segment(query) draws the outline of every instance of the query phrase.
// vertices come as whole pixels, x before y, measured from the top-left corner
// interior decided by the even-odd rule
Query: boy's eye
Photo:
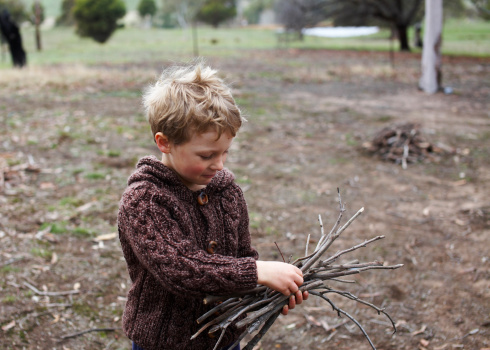
[[[209,160],[213,157],[212,153],[211,155],[207,156],[209,155],[200,155],[200,157],[204,160]]]

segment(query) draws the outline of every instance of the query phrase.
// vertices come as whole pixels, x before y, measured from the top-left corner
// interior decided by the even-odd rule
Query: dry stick
[[[217,350],[218,346],[221,342],[224,335],[226,331],[227,326],[223,328],[219,338],[218,339],[213,349],[213,350]]]
[[[330,246],[351,223],[365,210],[362,208],[338,230],[328,238],[315,254],[315,255],[308,260],[301,268],[302,272],[309,271],[307,270],[314,265],[318,260],[326,251]]]
[[[213,349],[214,350],[216,350],[221,342],[222,339],[228,327],[238,316],[242,314],[245,310],[241,310],[243,311],[236,314],[236,315],[226,320],[226,323],[223,325],[220,324],[220,325],[214,327],[217,327],[221,326],[222,331],[220,336]],[[210,333],[214,332],[213,331],[211,328]],[[219,329],[218,327],[217,329],[215,330]],[[247,333],[245,332],[244,332],[242,333]],[[239,338],[244,338],[242,337],[241,337]]]
[[[338,218],[336,222],[327,236],[324,235],[323,229],[323,225],[321,222],[321,231],[322,235],[319,241],[315,250],[315,252],[319,250],[320,246],[322,245],[324,241],[331,237],[333,233],[337,228],[340,224],[342,218],[345,211],[345,209],[342,203],[340,192],[339,188],[336,189],[338,193],[340,210]]]
[[[232,307],[224,313],[213,319],[200,328],[191,338],[191,340],[195,338],[206,329],[213,325],[218,323],[228,318],[229,317],[228,313],[230,313],[235,310],[239,309],[240,306],[246,304],[246,299],[244,299],[238,304]],[[202,318],[201,322],[205,319],[203,318]],[[214,311],[216,308],[211,309]]]
[[[322,245],[322,241],[324,238],[325,237],[324,228],[321,215],[319,213],[318,218],[318,222],[319,220],[321,234],[319,242],[317,244],[317,248],[316,246],[315,250],[316,252],[321,245]],[[309,254],[305,254],[306,257]]]
[[[312,235],[308,234],[307,239],[305,251],[305,256],[308,256],[308,249],[310,238],[310,236]]]
[[[251,290],[247,290],[239,292],[234,293],[230,295],[221,296],[207,295],[203,300],[203,304],[206,305],[226,300],[231,297],[240,297],[254,295],[259,295],[259,294],[264,292],[268,287],[262,285],[258,285],[257,287]]]
[[[354,280],[346,280],[335,278],[330,278],[331,281],[334,281],[342,283],[350,283],[354,284],[357,282]]]
[[[232,307],[241,301],[236,298],[230,298],[204,314],[199,318],[195,321],[199,324],[201,323],[210,316],[224,308],[228,307],[231,303]]]
[[[325,235],[324,230],[323,223],[320,214],[319,217],[320,226],[321,234],[320,239],[314,251],[314,252],[309,255],[307,254],[303,257],[296,259],[292,264],[296,266],[301,267],[302,266],[301,262],[305,260],[307,260],[314,256],[322,245],[325,240],[329,238],[340,223],[342,216],[342,215],[345,210],[342,206],[342,204],[340,204],[341,207],[339,216],[335,224],[332,228],[328,235]],[[308,249],[309,239],[310,235],[308,235],[308,241],[306,245]]]
[[[376,261],[373,262],[354,264],[329,265],[310,269],[312,273],[312,274],[322,272],[326,272],[328,271],[330,273],[344,271],[348,270],[355,269],[372,266],[383,266],[383,263]]]
[[[274,242],[276,246],[276,247],[280,254],[282,258],[283,262],[286,262],[284,256],[277,243],[275,242]]]
[[[243,350],[252,350],[254,347],[266,333],[270,328],[273,324],[280,314],[280,311],[278,311],[270,317],[265,323],[264,325],[259,332],[246,346]]]
[[[403,169],[407,169],[407,160],[409,153],[409,148],[408,144],[409,140],[406,141],[403,148],[402,166]]]
[[[15,257],[8,260],[0,264],[0,267],[4,267],[9,265],[18,261],[24,260],[26,258],[21,256],[22,257]]]
[[[316,272],[317,271],[337,270],[342,270],[355,268],[359,268],[371,266],[383,266],[383,263],[378,261],[372,261],[374,262],[360,263],[350,263],[338,265],[329,265],[317,268],[312,268],[311,270]]]
[[[62,336],[61,339],[62,340],[68,339],[70,338],[74,338],[87,333],[94,332],[110,332],[119,330],[122,328],[91,328],[93,329],[89,329],[74,333]]]
[[[321,265],[324,266],[331,262],[335,261],[336,259],[342,255],[360,248],[365,247],[369,244],[375,241],[386,238],[382,235],[373,238],[357,245],[348,249],[343,250],[338,252],[331,257],[321,262]]]
[[[336,290],[331,289],[327,287],[327,291],[323,292],[322,291],[322,295],[329,293],[334,293],[355,301],[370,307],[377,311],[378,315],[382,313],[383,314],[389,319],[391,323],[394,330],[393,334],[396,333],[396,326],[394,322],[388,313],[385,312],[384,309],[379,308],[373,304],[361,299],[349,292]]]
[[[351,270],[347,271],[343,271],[327,273],[316,273],[309,275],[310,278],[315,279],[319,279],[324,280],[342,276],[357,274],[364,271],[374,269],[397,269],[403,266],[403,264],[397,264],[399,265],[387,266],[369,266],[361,268]]]
[[[236,326],[239,328],[246,326],[252,323],[254,319],[256,319],[261,316],[271,311],[278,305],[282,308],[288,302],[289,296],[281,294],[275,294],[278,296],[276,300],[265,307],[254,312],[249,314],[247,317],[237,323]],[[318,287],[323,286],[323,281],[308,281],[303,284],[299,289],[302,293]]]
[[[308,290],[312,294],[320,297],[330,303],[333,309],[339,316],[345,315],[359,327],[373,349],[376,349],[367,334],[358,321],[349,314],[335,305],[325,294],[330,293],[337,294],[373,308],[378,314],[383,313],[391,322],[396,333],[395,324],[389,315],[382,309],[348,292],[333,289],[325,285],[324,281],[328,280],[349,283],[356,282],[337,279],[337,277],[351,275],[372,269],[395,269],[404,265],[383,266],[379,261],[361,263],[357,260],[338,265],[329,265],[341,256],[365,246],[384,237],[379,236],[356,245],[348,249],[340,251],[324,261],[320,261],[321,257],[332,244],[351,223],[364,211],[363,207],[339,229],[342,214],[345,210],[341,200],[339,191],[340,214],[337,221],[328,235],[323,233],[323,224],[319,216],[322,236],[314,252],[308,256],[296,260],[293,265],[300,267],[304,274],[304,283],[300,288],[301,292]],[[258,333],[247,345],[243,350],[249,350],[253,348],[272,325],[280,313],[283,306],[287,304],[289,296],[283,295],[275,291],[270,292],[266,286],[259,286],[253,290],[237,293],[232,296],[222,297],[206,296],[205,303],[234,297],[233,301],[221,307],[217,306],[212,310],[219,310],[222,314],[202,327],[193,337],[197,336],[204,330],[210,327],[209,334],[221,330],[221,334],[215,346],[215,350],[221,341],[228,326],[237,320],[239,315],[249,314],[243,319],[235,324],[237,328],[247,327],[232,346],[236,346],[247,335],[261,329]],[[308,255],[309,236],[304,254]],[[201,321],[213,313],[207,313],[205,317],[198,319]],[[241,295],[244,299],[237,299]]]
[[[23,284],[33,291],[37,294],[43,296],[59,296],[66,295],[79,294],[80,292],[79,290],[75,290],[60,292],[53,292],[41,291],[39,290],[35,287],[27,282],[24,281]]]
[[[263,299],[253,303],[243,308],[235,314],[223,321],[219,324],[211,328],[209,332],[212,333],[218,330],[219,328],[226,327],[231,323],[236,320],[239,316],[246,312],[251,311],[260,306],[264,304],[270,303],[280,298],[280,294],[278,294],[268,299]]]
[[[349,314],[343,310],[337,307],[330,299],[326,297],[321,293],[316,292],[312,291],[310,293],[319,297],[323,299],[329,303],[335,311],[337,311],[338,315],[343,314],[348,317],[351,321],[355,323],[364,335],[366,339],[367,339],[373,350],[377,350],[369,337],[367,333],[359,322],[353,317]]]

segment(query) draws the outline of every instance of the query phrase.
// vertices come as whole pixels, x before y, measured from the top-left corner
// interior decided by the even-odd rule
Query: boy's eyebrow
[[[210,152],[215,153],[220,152],[222,151],[214,148],[205,148],[207,149],[198,150],[198,152],[204,152],[202,153]],[[223,152],[228,152],[230,149],[230,147],[229,147]]]

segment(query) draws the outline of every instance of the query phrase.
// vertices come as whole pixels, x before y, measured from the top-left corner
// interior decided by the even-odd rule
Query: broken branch
[[[339,316],[344,315],[350,320],[357,325],[369,343],[372,349],[377,350],[362,326],[355,318],[345,311],[338,308],[325,294],[335,294],[367,306],[384,315],[388,318],[396,333],[396,326],[392,319],[385,310],[359,298],[350,292],[335,289],[328,286],[327,282],[355,283],[354,281],[339,279],[339,277],[357,274],[368,270],[385,269],[396,269],[402,267],[402,264],[386,266],[381,262],[376,261],[360,263],[357,259],[343,264],[332,264],[342,256],[352,252],[384,238],[384,236],[378,236],[365,241],[347,249],[341,250],[326,259],[321,259],[333,243],[360,215],[365,210],[362,208],[340,227],[341,220],[345,209],[342,203],[339,191],[339,198],[340,212],[337,220],[329,233],[325,235],[321,217],[319,217],[321,236],[313,253],[308,254],[308,248],[310,236],[308,235],[304,256],[291,263],[303,271],[304,282],[299,288],[301,292],[307,291],[312,295],[316,296],[328,302]],[[249,341],[243,350],[251,350],[267,332],[280,314],[283,306],[288,304],[289,297],[260,285],[254,289],[229,296],[207,296],[204,300],[205,304],[220,301],[224,301],[203,315],[196,321],[200,324],[217,313],[219,314],[202,326],[192,337],[192,340],[206,330],[210,334],[221,332],[214,349],[218,348],[226,330],[230,325],[236,322],[236,328],[246,328],[232,346],[236,346],[246,335],[258,331],[256,335]]]

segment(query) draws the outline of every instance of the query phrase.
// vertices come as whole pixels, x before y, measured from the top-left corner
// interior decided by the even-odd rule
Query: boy
[[[234,175],[224,167],[229,148],[243,120],[229,89],[212,69],[199,63],[186,67],[174,67],[164,71],[160,79],[145,92],[143,101],[156,145],[162,154],[161,160],[151,156],[142,158],[128,181],[128,186],[121,199],[118,220],[119,236],[132,283],[123,317],[123,330],[133,342],[133,349],[156,350],[210,350],[217,340],[203,334],[191,341],[191,337],[200,327],[195,321],[210,308],[201,302],[206,294],[225,295],[256,287],[257,282],[287,295],[291,295],[289,305],[283,309],[283,315],[307,298],[297,289],[303,282],[302,272],[292,265],[279,262],[257,261],[258,253],[251,247],[247,207],[241,190],[234,182]],[[241,332],[230,326],[221,344],[233,344]]]

